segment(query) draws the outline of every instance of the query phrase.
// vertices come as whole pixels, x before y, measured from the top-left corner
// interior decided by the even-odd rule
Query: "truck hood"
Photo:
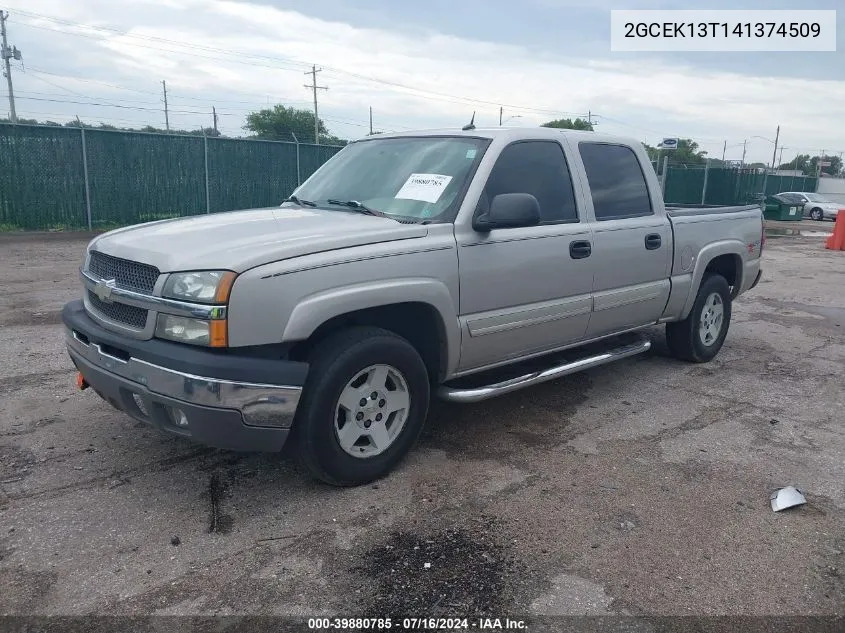
[[[291,207],[287,208],[272,207],[160,221],[114,230],[92,240],[90,248],[113,256],[154,265],[162,272],[227,269],[240,273],[259,265],[314,253],[396,240],[419,238],[427,234],[426,226],[400,223],[391,219],[338,210],[332,211]]]

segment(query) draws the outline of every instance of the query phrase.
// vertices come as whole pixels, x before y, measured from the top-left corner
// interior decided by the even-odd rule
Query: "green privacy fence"
[[[671,166],[667,169],[664,190],[664,198],[668,204],[692,204],[725,205],[744,204],[753,201],[754,197],[762,193],[769,195],[787,191],[797,191],[816,192],[817,178],[801,176],[782,176],[760,173],[756,170],[744,170],[733,168],[716,168]]]
[[[168,218],[239,209],[277,205],[320,166],[341,148],[335,146],[269,141],[26,125],[0,124],[0,230],[98,229]]]

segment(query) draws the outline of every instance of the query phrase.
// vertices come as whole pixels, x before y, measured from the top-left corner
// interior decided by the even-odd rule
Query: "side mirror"
[[[488,212],[478,216],[474,219],[473,228],[482,232],[487,232],[495,228],[511,228],[538,225],[540,221],[540,208],[538,200],[532,194],[522,193],[497,194],[493,199]]]

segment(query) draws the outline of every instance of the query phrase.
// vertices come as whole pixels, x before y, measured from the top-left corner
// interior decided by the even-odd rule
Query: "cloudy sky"
[[[18,117],[65,121],[75,117],[127,126],[148,124],[164,127],[161,80],[167,81],[171,127],[188,128],[211,125],[211,106],[217,109],[222,132],[239,136],[247,113],[274,103],[311,108],[310,77],[303,74],[313,63],[324,70],[318,74],[320,114],[332,133],[352,139],[366,134],[371,106],[376,130],[398,130],[463,125],[476,110],[476,125],[498,125],[500,106],[507,125],[532,126],[557,117],[594,115],[601,131],[627,135],[655,144],[664,136],[692,137],[714,157],[720,157],[727,140],[726,159],[740,159],[743,139],[748,139],[748,160],[770,162],[776,129],[780,124],[784,162],[796,153],[845,152],[845,9],[839,0],[709,0],[708,9],[838,9],[836,53],[622,53],[610,51],[610,9],[690,9],[702,6],[687,0],[430,0],[424,3],[378,0],[7,0],[9,41],[23,51],[23,60],[12,65]],[[7,111],[5,85],[1,86],[0,112]]]

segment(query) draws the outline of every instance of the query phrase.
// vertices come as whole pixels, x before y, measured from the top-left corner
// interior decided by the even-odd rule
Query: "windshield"
[[[814,202],[827,202],[827,199],[822,196],[818,194],[808,193],[804,194],[809,201]]]
[[[392,217],[431,220],[451,210],[457,202],[467,178],[473,171],[489,141],[466,137],[405,137],[368,140],[350,144],[323,166],[313,177],[293,193],[298,199],[310,201],[323,208],[343,209],[338,204],[332,205],[328,201],[355,202]]]

